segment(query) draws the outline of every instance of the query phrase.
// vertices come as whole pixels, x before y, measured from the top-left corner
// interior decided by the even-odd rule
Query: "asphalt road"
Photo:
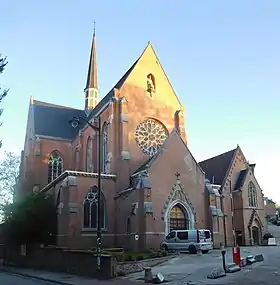
[[[0,272],[0,284],[3,285],[51,285],[51,284],[53,285],[53,283],[51,283],[34,279],[22,277],[21,276],[13,275],[8,273]]]

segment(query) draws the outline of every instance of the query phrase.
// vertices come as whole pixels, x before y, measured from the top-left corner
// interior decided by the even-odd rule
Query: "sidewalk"
[[[5,272],[7,273],[21,276],[44,281],[56,284],[65,285],[122,285],[131,285],[140,284],[138,282],[127,280],[111,279],[113,280],[98,280],[84,277],[80,277],[68,274],[58,273],[43,271],[28,269],[3,266],[4,267],[0,267],[0,272]]]

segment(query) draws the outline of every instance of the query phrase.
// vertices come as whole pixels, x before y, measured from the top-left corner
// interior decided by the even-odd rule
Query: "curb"
[[[60,281],[53,279],[41,277],[25,273],[20,272],[13,270],[12,270],[5,268],[1,268],[0,266],[0,272],[5,272],[11,274],[30,278],[47,282],[62,285],[74,285],[74,283],[70,283],[62,281]]]

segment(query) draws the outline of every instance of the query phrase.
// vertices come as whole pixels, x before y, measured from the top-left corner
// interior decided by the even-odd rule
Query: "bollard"
[[[239,265],[241,260],[240,253],[240,249],[238,245],[237,246],[232,248],[232,252],[233,262],[237,265]]]
[[[153,282],[153,279],[151,267],[145,267],[144,270],[145,270],[144,277],[145,283],[148,283]]]
[[[224,247],[224,246],[221,245],[222,260],[224,272],[226,273],[227,269],[226,267],[226,263],[225,259],[226,251]]]

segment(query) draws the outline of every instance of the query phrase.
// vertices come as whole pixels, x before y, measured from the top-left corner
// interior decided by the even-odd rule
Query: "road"
[[[217,250],[202,256],[183,254],[163,264],[153,267],[152,270],[154,274],[158,272],[162,273],[170,285],[201,284],[219,284],[228,285],[257,284],[276,285],[280,284],[280,227],[270,225],[269,230],[277,239],[278,243],[278,247],[241,247],[241,256],[244,257],[251,255],[264,254],[264,261],[252,265],[242,269],[242,271],[233,274],[229,274],[225,277],[214,280],[207,279],[207,275],[215,268],[222,268],[222,263],[221,252]],[[142,280],[144,275],[142,271],[138,273],[134,273],[124,277],[125,279],[136,280]],[[231,262],[232,258],[231,248],[228,248],[226,255],[226,259],[229,264]]]
[[[51,283],[34,279],[22,277],[21,276],[13,275],[8,273],[0,272],[0,284],[3,285],[53,285],[53,283]]]

